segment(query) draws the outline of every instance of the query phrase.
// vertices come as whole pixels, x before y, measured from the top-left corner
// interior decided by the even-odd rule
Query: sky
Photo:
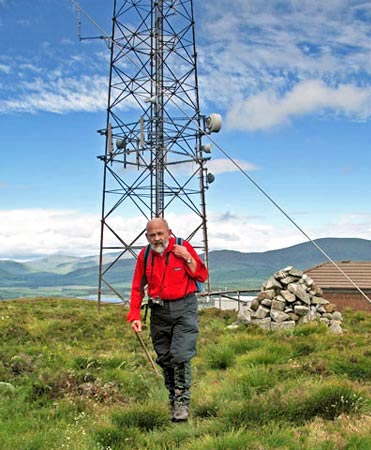
[[[371,239],[371,179],[370,175],[371,97],[371,1],[335,0],[320,1],[308,0],[194,0],[198,53],[199,92],[202,111],[220,113],[223,118],[222,131],[212,136],[216,141],[209,167],[216,179],[206,192],[209,250],[228,249],[249,252],[272,250],[323,237],[353,237]],[[96,255],[99,251],[103,164],[97,157],[104,153],[104,138],[96,131],[105,127],[108,89],[109,51],[104,39],[99,39],[103,31],[110,35],[113,1],[81,0],[76,3],[90,16],[81,15],[80,36],[99,38],[79,40],[76,9],[71,0],[0,0],[0,258],[23,260],[54,254],[81,256]],[[172,229],[183,231],[186,218],[178,214],[168,217]],[[254,183],[226,161],[225,152],[242,166]],[[144,227],[140,217],[125,218],[124,227]]]

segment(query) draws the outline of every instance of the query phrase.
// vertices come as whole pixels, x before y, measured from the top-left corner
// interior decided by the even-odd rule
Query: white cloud
[[[18,67],[20,71],[23,71],[20,73],[20,77],[25,77],[24,75],[24,71],[28,76],[28,70],[29,72],[42,73],[43,71],[44,70],[40,67],[33,64],[27,63],[23,63],[18,66]]]
[[[95,255],[99,253],[100,232],[100,216],[92,214],[84,214],[71,210],[22,209],[18,210],[0,211],[0,258],[25,259],[45,255],[61,254],[75,256],[82,256]],[[231,249],[243,251],[251,251],[269,249],[269,245],[278,245],[279,240],[282,247],[290,244],[291,240],[276,233],[273,226],[257,223],[254,218],[212,213],[209,216],[209,241],[210,249]],[[146,222],[143,218],[137,216],[128,218],[120,217],[112,218],[107,221],[117,234],[129,243],[145,226]],[[170,226],[176,235],[186,237],[190,231],[196,227],[199,220],[195,215],[179,215],[171,213],[166,216]],[[105,236],[105,245],[114,245],[118,243],[106,229]],[[145,245],[144,235],[140,240],[140,244]]]
[[[0,101],[0,109],[2,113],[15,112],[28,112],[45,111],[57,113],[63,113],[77,111],[101,111],[106,108],[107,96],[107,77],[93,76],[86,75],[79,78],[66,78],[58,77],[46,80],[41,78],[28,82],[21,83],[23,94],[11,99]]]
[[[71,210],[21,209],[23,210],[0,210],[0,258],[22,260],[37,257],[57,254],[75,256],[87,256],[99,254],[100,232],[100,217],[96,214],[86,214]],[[246,216],[227,211],[223,213],[211,211],[208,215],[209,250],[227,249],[245,252],[259,252],[291,246],[308,240],[290,223],[278,225],[271,223],[269,218]],[[333,223],[329,222],[319,228],[311,227],[304,231],[313,239],[321,237],[356,237],[366,239],[371,239],[370,215],[341,216],[338,221]],[[146,220],[142,217],[121,217],[110,219],[110,224],[117,233],[128,242],[145,228]],[[199,219],[192,215],[182,215],[171,213],[166,216],[170,226],[177,236],[187,237],[189,232],[197,225]],[[105,232],[105,245],[113,245],[118,243]],[[146,241],[143,235],[138,244],[144,245]]]
[[[11,69],[9,65],[1,64],[0,65],[0,72],[2,72],[8,74],[11,72]]]
[[[215,175],[224,173],[239,171],[240,169],[228,159],[212,159],[206,163],[207,169]],[[236,164],[242,169],[246,171],[253,171],[257,169],[254,164],[248,162],[235,159]]]
[[[257,218],[234,214],[230,214],[210,213],[208,219],[208,228],[209,246],[210,250],[226,249],[247,252],[258,252],[287,247],[304,241],[305,239],[299,233],[292,230],[289,225],[280,228],[263,220],[263,218]]]
[[[285,116],[282,106],[283,93],[292,92],[305,80],[323,80],[329,88],[349,85],[355,88],[370,85],[371,64],[369,38],[369,28],[365,19],[371,12],[371,2],[336,0],[325,2],[315,2],[308,0],[272,0],[263,4],[258,0],[230,0],[226,11],[225,0],[206,0],[199,3],[196,18],[200,32],[198,32],[200,97],[205,106],[216,105],[223,110],[228,110],[233,103],[236,109],[245,112],[244,103],[255,101],[255,107],[275,102],[275,107],[269,117],[273,124],[282,122],[281,115]],[[109,51],[91,55],[80,48],[62,61],[60,52],[48,53],[48,61],[43,68],[43,76],[27,84],[22,82],[30,73],[18,74],[20,81],[4,87],[0,109],[2,113],[15,111],[26,112],[47,111],[61,113],[76,111],[105,111],[108,86],[108,78],[96,75],[105,73],[108,66]],[[60,70],[58,78],[52,79],[53,65]],[[12,69],[15,74],[15,67],[23,68],[19,58]],[[258,123],[250,129],[265,128],[259,124],[259,119],[254,116]],[[30,65],[27,70],[37,70],[32,61],[28,61]],[[10,66],[2,64],[0,71],[10,70]],[[357,120],[359,110],[354,113]],[[288,111],[286,118],[291,117]]]
[[[200,85],[203,99],[229,111],[231,104],[240,105],[246,102],[255,101],[254,107],[270,106],[273,101],[274,111],[269,114],[267,121],[272,120],[272,124],[281,123],[280,114],[286,115],[275,106],[288,93],[295,91],[295,86],[300,86],[302,82],[316,80],[337,91],[338,101],[327,98],[331,110],[339,108],[352,120],[358,120],[360,114],[364,113],[363,108],[370,112],[370,99],[354,111],[349,98],[340,100],[341,92],[345,86],[354,89],[357,101],[364,94],[356,88],[366,90],[370,87],[371,63],[368,19],[371,12],[371,2],[364,2],[335,0],[327,2],[273,0],[262,5],[261,1],[230,0],[227,12],[221,0],[202,2],[203,11],[199,16],[202,32],[198,37],[202,43],[200,47]],[[250,129],[265,128],[256,123]],[[318,111],[314,105],[311,111]]]
[[[333,235],[337,237],[354,237],[371,240],[371,215],[366,213],[358,214],[360,213],[354,213],[352,214],[341,214],[324,224],[314,229],[314,231],[318,237],[332,237]]]
[[[97,253],[99,233],[99,220],[97,216],[93,215],[81,214],[76,211],[66,210],[21,209],[17,210],[0,210],[0,258],[27,258],[33,256],[59,254],[73,255],[77,256]]]
[[[280,98],[274,92],[266,91],[251,97],[244,101],[233,105],[227,116],[227,123],[230,128],[253,130],[270,128],[289,121],[293,117],[322,112],[326,110],[350,116],[356,116],[361,119],[368,117],[370,113],[371,88],[364,89],[349,85],[341,85],[336,88],[329,87],[319,80],[307,80],[299,83],[290,91]]]
[[[245,171],[253,171],[257,170],[257,166],[252,163],[245,161],[234,159],[235,164],[230,160],[226,158],[214,158],[205,162],[205,167],[211,172],[215,175],[219,175],[225,173],[237,172],[241,169]],[[193,163],[185,162],[174,165],[168,165],[167,168],[172,174],[180,177],[185,176],[189,177],[192,174],[199,168],[199,164]],[[137,168],[134,164],[124,169],[133,172],[137,173]]]

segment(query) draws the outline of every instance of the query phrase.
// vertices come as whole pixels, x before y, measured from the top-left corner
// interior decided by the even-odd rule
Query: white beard
[[[154,244],[151,244],[151,249],[155,252],[159,254],[162,254],[166,249],[168,245],[169,241],[166,241],[166,242]]]

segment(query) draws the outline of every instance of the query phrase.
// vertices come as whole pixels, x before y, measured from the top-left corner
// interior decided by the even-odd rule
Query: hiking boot
[[[174,402],[172,401],[173,402],[169,402],[169,407],[171,420],[173,420],[174,412]]]
[[[189,414],[189,410],[188,406],[178,402],[175,402],[172,415],[172,421],[174,422],[178,422],[187,421],[188,419]]]

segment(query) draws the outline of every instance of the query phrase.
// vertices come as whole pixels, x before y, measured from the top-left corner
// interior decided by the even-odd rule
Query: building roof
[[[323,289],[355,289],[354,285],[342,274],[334,264],[330,262],[327,262],[304,271],[308,276],[312,278],[315,284]],[[371,261],[364,261],[360,262],[354,261],[341,261],[336,263],[345,274],[361,289],[371,289]]]

